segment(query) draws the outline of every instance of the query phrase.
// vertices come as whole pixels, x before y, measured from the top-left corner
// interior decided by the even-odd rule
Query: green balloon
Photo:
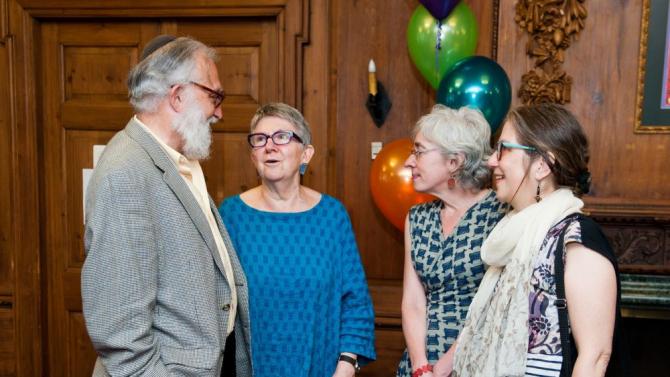
[[[411,59],[419,71],[434,89],[438,88],[442,79],[455,63],[464,58],[473,55],[476,49],[478,31],[476,17],[468,5],[461,1],[446,18],[441,21],[438,45],[438,20],[434,18],[424,6],[419,5],[413,13],[408,25],[407,34],[408,47]]]
[[[493,134],[497,131],[508,111],[511,103],[511,86],[508,76],[501,66],[489,58],[481,56],[472,56],[459,61],[443,79],[437,92],[437,102],[454,109],[466,106],[480,109],[490,126]]]

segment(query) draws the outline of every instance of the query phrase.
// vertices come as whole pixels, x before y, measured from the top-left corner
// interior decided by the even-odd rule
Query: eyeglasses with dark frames
[[[222,103],[225,97],[225,92],[222,90],[217,91],[199,83],[193,81],[189,81],[189,83],[205,91],[213,101],[214,108],[218,108]]]
[[[496,156],[498,160],[500,160],[502,156],[502,151],[505,149],[519,149],[528,151],[533,152],[537,152],[537,148],[533,147],[519,144],[515,143],[502,141],[498,141],[496,145]]]
[[[263,147],[267,144],[267,140],[271,138],[275,145],[285,145],[291,142],[292,138],[300,143],[303,143],[303,140],[295,133],[293,131],[279,130],[270,135],[263,133],[255,133],[249,134],[247,138],[249,145],[253,148],[258,148]]]
[[[421,149],[412,148],[410,152],[410,155],[414,155],[416,159],[419,159],[421,156],[422,155],[426,153],[438,150],[438,148],[424,149],[421,150]]]

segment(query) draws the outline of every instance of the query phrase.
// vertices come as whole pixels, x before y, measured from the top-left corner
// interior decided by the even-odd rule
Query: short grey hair
[[[309,125],[302,114],[296,109],[284,103],[276,103],[268,103],[258,108],[251,121],[250,126],[250,133],[254,132],[258,124],[263,118],[270,117],[277,117],[285,120],[292,124],[296,129],[296,133],[301,139],[304,145],[311,145],[311,131]]]
[[[464,188],[471,188],[482,189],[490,185],[491,173],[487,165],[487,161],[492,152],[490,145],[491,130],[487,121],[479,110],[467,107],[462,107],[457,110],[438,104],[433,107],[431,112],[418,120],[411,135],[414,139],[419,132],[429,141],[437,146],[443,155],[448,157],[460,154],[464,157],[462,164],[456,173],[455,177]]]
[[[197,65],[198,54],[202,53],[205,57],[215,61],[216,53],[213,49],[194,39],[187,37],[179,37],[154,51],[139,63],[130,71],[127,83],[129,92],[129,101],[137,113],[155,112],[159,103],[169,92],[171,87],[177,84],[184,84],[197,79],[194,75]]]

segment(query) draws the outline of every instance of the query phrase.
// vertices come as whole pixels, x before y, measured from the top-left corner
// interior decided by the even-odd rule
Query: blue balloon
[[[492,135],[497,130],[508,111],[511,103],[511,87],[509,79],[503,68],[494,61],[486,57],[480,56],[472,56],[463,59],[456,63],[452,69],[447,73],[440,83],[437,93],[437,102],[455,109],[465,106],[474,107],[481,111],[491,127]]]

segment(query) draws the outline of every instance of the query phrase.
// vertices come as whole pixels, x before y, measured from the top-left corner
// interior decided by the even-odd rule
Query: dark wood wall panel
[[[634,122],[640,46],[642,10],[642,0],[629,1],[585,1],[588,15],[585,21],[585,28],[567,50],[563,67],[573,79],[571,101],[567,106],[577,116],[585,130],[591,144],[592,192],[585,197],[586,209],[604,225],[620,259],[623,271],[670,273],[667,258],[670,253],[670,245],[664,241],[664,231],[670,224],[670,171],[666,163],[670,155],[670,134],[636,134]],[[510,77],[513,90],[513,107],[521,102],[516,96],[521,83],[521,76],[532,68],[532,61],[526,54],[527,33],[514,22],[515,0],[500,0],[498,59]]]
[[[248,155],[247,138],[248,130],[244,132],[234,133],[214,133],[212,147],[215,152],[223,157],[207,161],[207,169],[204,173],[208,183],[208,189],[215,202],[219,203],[225,198],[232,195],[238,194],[258,185],[259,182],[256,170]],[[225,175],[215,173],[224,171],[229,172]]]
[[[0,377],[8,377],[16,375],[16,356],[15,333],[15,328],[14,313],[11,307],[12,301],[11,297],[0,296]]]
[[[6,69],[3,74],[9,74],[9,78],[0,90],[3,106],[10,110],[4,114],[11,120],[1,127],[10,129],[11,171],[10,189],[11,193],[11,223],[8,230],[11,234],[14,270],[18,272],[14,277],[14,299],[13,303],[15,364],[17,376],[42,376],[42,360],[44,356],[41,328],[43,330],[40,254],[40,223],[39,188],[40,180],[37,152],[37,128],[35,82],[35,62],[31,57],[35,56],[35,50],[32,41],[34,26],[32,20],[15,0],[3,0],[1,4],[7,8],[7,29],[3,28],[3,38],[7,59]]]
[[[15,296],[14,281],[15,264],[13,243],[12,210],[12,131],[8,125],[12,123],[11,99],[9,91],[0,91],[0,376],[14,376],[16,372],[15,313],[14,306]],[[7,46],[8,40],[8,10],[6,1],[0,1],[0,81],[6,83],[10,82],[11,75],[9,70],[11,49]]]
[[[0,210],[0,246],[0,295],[13,295],[13,288],[14,268],[12,248],[11,205],[12,147],[11,140],[12,134],[9,125],[12,121],[11,102],[9,91],[0,91]],[[9,61],[9,50],[7,44],[8,38],[7,11],[6,2],[2,1],[0,5],[0,81],[7,83],[10,82]]]

